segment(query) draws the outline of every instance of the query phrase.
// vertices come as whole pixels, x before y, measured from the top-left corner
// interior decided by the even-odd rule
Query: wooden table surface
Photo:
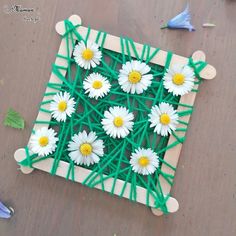
[[[224,0],[200,0],[190,1],[193,25],[197,28],[196,32],[161,30],[159,26],[184,8],[185,1],[162,0],[124,0],[120,1],[70,0],[12,1],[2,0],[0,6],[1,10],[0,17],[0,73],[0,141],[1,145],[0,158],[0,199],[15,208],[15,216],[10,221],[0,220],[0,236],[71,236],[75,235],[84,236],[147,236],[157,235],[168,236],[222,236],[232,236],[236,235],[236,90],[236,1]],[[97,190],[91,189],[36,170],[30,175],[24,175],[19,171],[13,156],[15,150],[26,145],[43,93],[51,71],[51,64],[59,47],[60,39],[54,29],[56,22],[66,18],[72,14],[80,15],[85,26],[89,25],[95,29],[102,29],[115,35],[126,35],[138,42],[145,43],[189,57],[196,50],[201,49],[206,52],[208,62],[217,68],[217,79],[202,83],[195,105],[195,109],[187,135],[187,140],[183,147],[175,179],[175,185],[172,190],[172,195],[179,201],[180,209],[177,213],[162,217],[155,217],[149,209],[142,205],[132,203],[127,200],[115,197]],[[4,115],[10,106],[22,114],[26,121],[26,128],[22,131],[4,127],[2,123]],[[31,14],[40,14],[40,20],[35,24],[22,14],[5,10],[12,4],[20,4],[24,7],[33,8],[38,11]],[[217,26],[211,29],[201,28],[203,22],[213,22]]]

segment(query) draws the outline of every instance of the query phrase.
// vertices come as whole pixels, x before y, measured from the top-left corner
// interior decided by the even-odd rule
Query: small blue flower
[[[195,30],[193,26],[192,26],[190,22],[191,18],[191,16],[189,10],[189,6],[188,3],[184,11],[179,14],[170,20],[168,21],[167,25],[163,26],[161,29],[167,28],[176,29],[188,29],[189,31],[193,31]]]
[[[9,218],[12,216],[13,211],[7,207],[1,202],[0,203],[0,218],[8,219]]]

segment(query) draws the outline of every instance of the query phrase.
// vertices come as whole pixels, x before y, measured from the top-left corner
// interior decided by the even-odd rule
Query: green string
[[[47,83],[47,87],[55,90],[55,92],[44,93],[45,99],[40,104],[39,111],[47,113],[51,112],[45,107],[52,101],[46,97],[54,95],[60,91],[67,91],[73,96],[76,102],[76,107],[83,108],[83,112],[76,112],[62,124],[53,119],[50,121],[36,120],[35,124],[47,124],[52,128],[57,130],[59,139],[56,151],[49,157],[53,158],[53,164],[51,168],[51,174],[56,174],[60,161],[64,161],[68,163],[68,167],[66,179],[75,181],[75,169],[76,165],[70,160],[67,149],[68,143],[74,134],[85,130],[94,131],[103,142],[105,146],[104,155],[98,164],[83,167],[91,170],[90,174],[85,178],[82,184],[92,187],[100,186],[103,191],[105,191],[105,182],[112,178],[112,183],[110,191],[111,195],[115,193],[118,180],[123,180],[122,187],[118,195],[123,197],[129,183],[129,198],[132,202],[137,200],[137,187],[141,187],[146,189],[146,205],[150,206],[150,198],[154,199],[154,207],[159,208],[165,213],[168,213],[166,205],[169,195],[165,196],[162,190],[159,178],[161,176],[169,185],[173,184],[174,176],[161,171],[161,166],[165,165],[172,170],[177,169],[163,159],[166,151],[184,142],[185,138],[182,133],[187,131],[188,123],[181,118],[190,115],[193,111],[193,107],[187,104],[180,103],[180,96],[175,96],[169,93],[164,89],[162,77],[169,67],[173,55],[172,51],[167,53],[166,59],[164,67],[150,63],[155,56],[158,56],[159,48],[152,50],[149,45],[144,44],[139,55],[134,43],[132,39],[120,37],[120,47],[121,53],[117,53],[104,48],[107,34],[102,31],[97,32],[95,41],[100,47],[103,57],[100,64],[93,71],[100,73],[110,81],[112,88],[107,96],[97,101],[90,99],[84,94],[83,85],[83,81],[93,70],[85,70],[79,67],[71,56],[72,52],[70,48],[74,48],[76,42],[82,41],[86,43],[92,30],[88,28],[84,38],[77,30],[80,25],[73,25],[69,20],[65,20],[65,33],[62,37],[66,43],[66,55],[55,55],[60,59],[65,60],[67,67],[52,64],[52,72],[60,81],[60,83]],[[122,64],[133,59],[132,54],[137,60],[144,61],[151,67],[151,72],[154,77],[152,84],[142,95],[125,93],[120,87],[117,81],[119,70]],[[175,139],[172,144],[168,144],[169,137],[162,137],[153,132],[153,131],[147,118],[152,106],[161,102],[166,102],[171,104],[176,108],[181,105],[185,109],[178,113],[179,117],[179,121],[184,127],[176,129],[172,134]],[[135,121],[132,132],[128,136],[123,139],[114,139],[109,137],[104,131],[101,124],[101,120],[105,111],[111,106],[117,106],[117,105],[126,107],[135,114]],[[160,166],[154,174],[147,176],[143,176],[133,172],[129,161],[131,153],[140,146],[146,148],[152,148],[159,156]],[[34,163],[47,159],[48,157],[37,157],[36,153],[30,156],[28,147],[25,147],[26,159],[20,162],[21,165],[32,167]],[[196,84],[201,83],[200,71],[208,64],[205,62],[194,62],[190,57],[188,63],[193,69],[197,79]],[[62,75],[66,71],[66,75]]]

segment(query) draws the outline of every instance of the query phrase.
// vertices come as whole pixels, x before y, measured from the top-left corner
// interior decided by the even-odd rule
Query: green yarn
[[[44,93],[45,97],[54,95],[60,91],[67,91],[73,96],[76,102],[77,112],[73,113],[72,116],[62,123],[53,119],[50,121],[35,121],[36,124],[45,124],[57,131],[59,140],[57,144],[57,149],[50,157],[54,159],[51,169],[51,175],[56,174],[60,161],[66,161],[69,165],[67,172],[66,179],[74,180],[74,169],[76,165],[71,160],[68,155],[67,146],[73,135],[84,130],[92,131],[96,132],[98,138],[103,140],[105,146],[104,155],[98,164],[83,167],[91,170],[91,173],[84,179],[83,184],[93,188],[100,184],[102,191],[106,190],[104,183],[108,179],[113,178],[112,187],[109,193],[114,194],[116,186],[117,180],[123,180],[122,190],[117,194],[122,198],[129,182],[130,186],[129,199],[133,201],[137,200],[137,186],[141,187],[146,189],[146,205],[150,207],[150,198],[154,198],[155,207],[161,209],[164,213],[168,213],[166,205],[169,195],[165,196],[162,190],[159,178],[161,175],[169,185],[173,184],[174,176],[161,171],[161,166],[164,165],[168,166],[171,170],[175,171],[175,167],[172,166],[163,159],[166,151],[185,141],[182,132],[187,130],[188,123],[181,120],[182,117],[190,115],[193,111],[193,107],[187,104],[179,103],[180,96],[175,96],[164,90],[162,76],[169,67],[173,53],[167,52],[166,62],[164,67],[150,63],[150,61],[160,52],[158,47],[151,53],[151,46],[144,44],[140,56],[132,39],[120,37],[121,54],[103,48],[106,38],[106,32],[98,31],[95,42],[100,46],[103,57],[99,66],[90,70],[85,70],[79,67],[71,56],[72,52],[69,45],[75,46],[77,42],[82,40],[86,43],[89,37],[91,31],[89,27],[84,38],[76,30],[80,25],[73,25],[69,20],[65,20],[65,34],[61,37],[65,38],[66,44],[67,55],[55,55],[60,59],[64,60],[68,63],[68,67],[63,67],[56,64],[52,64],[52,73],[63,83],[47,83],[47,86],[56,92]],[[143,61],[149,65],[154,78],[151,86],[141,95],[125,93],[120,87],[117,81],[119,71],[121,64],[133,59],[131,54],[134,54],[137,60]],[[162,137],[153,132],[153,129],[149,127],[148,115],[152,106],[161,102],[167,102],[172,105],[175,109],[179,106],[188,109],[177,113],[180,119],[179,123],[183,124],[185,128],[178,128],[172,133],[175,139],[174,143],[168,144],[169,137]],[[101,124],[101,120],[105,111],[111,106],[119,106],[126,106],[129,110],[135,114],[133,130],[128,136],[123,139],[114,139],[108,136],[104,131]],[[157,153],[161,164],[154,174],[146,176],[140,175],[132,171],[131,165],[129,163],[129,156],[137,147],[151,148]],[[84,94],[83,85],[83,79],[92,72],[97,72],[108,78],[112,86],[108,95],[96,101]],[[19,163],[22,165],[32,167],[34,163],[47,159],[49,157],[39,157],[35,154],[31,155],[29,153],[28,147],[26,147],[26,159]],[[189,57],[189,65],[193,68],[198,80],[196,83],[200,83],[201,79],[199,75],[200,71],[206,66],[205,62],[195,62]],[[46,98],[40,105],[40,112],[50,113],[50,111],[44,107],[52,101]],[[67,71],[66,76],[62,75],[62,71]]]

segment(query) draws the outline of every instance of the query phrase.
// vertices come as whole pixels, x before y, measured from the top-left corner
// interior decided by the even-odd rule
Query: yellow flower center
[[[141,79],[142,76],[140,72],[133,70],[133,71],[129,73],[128,78],[128,79],[130,82],[130,83],[134,84],[138,83]]]
[[[64,112],[67,108],[67,103],[64,101],[60,101],[58,104],[58,109],[60,112]]]
[[[160,120],[161,124],[166,125],[168,125],[170,123],[170,119],[171,120],[169,115],[165,113],[164,113],[160,116]]]
[[[185,76],[184,75],[180,73],[176,73],[172,78],[172,82],[177,85],[182,85],[185,81]]]
[[[43,147],[47,146],[49,142],[49,140],[47,136],[43,136],[39,138],[39,142],[38,140],[40,146]]]
[[[139,165],[142,167],[146,167],[149,163],[150,162],[147,156],[141,156],[138,161]]]
[[[94,55],[93,51],[90,49],[89,48],[85,49],[82,53],[82,56],[84,60],[88,60],[87,61],[92,59]]]
[[[80,145],[80,151],[82,154],[82,155],[86,156],[91,154],[92,152],[92,148],[91,144],[87,143],[82,143],[84,144]]]
[[[122,118],[118,116],[119,117],[115,117],[113,121],[114,125],[117,127],[121,127],[122,126],[124,122]]]
[[[93,88],[96,89],[100,89],[102,86],[102,82],[98,80],[95,80],[92,85]]]

